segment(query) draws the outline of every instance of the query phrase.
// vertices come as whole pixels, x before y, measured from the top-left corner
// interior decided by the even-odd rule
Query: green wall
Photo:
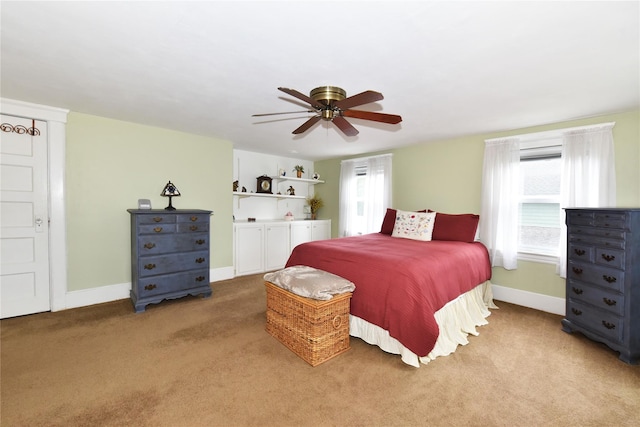
[[[66,149],[66,190],[68,269],[68,291],[72,291],[130,282],[130,218],[126,209],[136,208],[138,198],[149,198],[154,209],[167,207],[168,199],[161,197],[160,193],[169,179],[176,184],[182,196],[172,200],[175,207],[214,210],[211,220],[211,268],[232,266],[232,194],[230,190],[232,179],[232,144],[227,141],[77,113],[70,113],[68,117]]]
[[[450,140],[419,144],[390,151],[393,155],[393,207],[406,210],[429,209],[451,213],[479,213],[481,204],[480,198],[484,147],[486,139],[607,122],[616,122],[614,129],[618,206],[631,207],[640,207],[640,111],[628,112],[503,132],[471,136]],[[555,265],[520,260],[518,270],[508,271],[498,267],[493,269],[493,283],[499,285],[551,296],[564,297],[565,281],[555,274]],[[326,203],[320,214],[321,218],[332,219],[332,236],[338,237],[338,204],[340,165],[341,158],[315,162],[315,171],[327,178],[327,183],[316,190]],[[352,157],[381,154],[377,152]]]

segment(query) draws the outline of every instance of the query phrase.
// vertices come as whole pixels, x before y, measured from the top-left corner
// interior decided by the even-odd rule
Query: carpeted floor
[[[186,298],[150,306],[145,313],[135,314],[128,300],[54,313],[45,313],[1,321],[1,426],[427,426],[636,426],[640,417],[640,367],[625,365],[613,351],[578,334],[570,335],[561,331],[561,317],[500,302],[477,337],[470,337],[470,344],[417,369],[403,364],[399,358],[352,337],[350,351],[314,368],[309,365],[265,332],[265,293],[261,274],[212,284],[213,298]]]

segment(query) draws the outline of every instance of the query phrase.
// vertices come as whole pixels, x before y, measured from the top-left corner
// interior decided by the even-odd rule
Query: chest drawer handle
[[[162,232],[163,228],[161,227],[155,227],[154,230],[157,233]]]
[[[615,324],[608,322],[604,320],[602,322],[603,326],[610,330],[615,329]]]
[[[201,282],[205,280],[205,277],[203,276],[199,276],[195,278],[195,281],[200,282]]]
[[[617,302],[616,300],[608,299],[610,298],[603,297],[603,299],[604,303],[610,306],[615,306]]]
[[[579,288],[573,287],[572,288],[573,292],[578,295],[579,295],[583,293],[583,290]]]
[[[198,220],[198,217],[197,216],[194,216],[190,217],[190,219],[193,223],[194,222]]]
[[[157,287],[156,284],[149,284],[144,287],[145,290],[149,291],[155,289]]]
[[[191,226],[190,229],[191,231],[195,231],[198,230],[198,226]]]
[[[157,267],[156,266],[154,263],[152,263],[144,265],[144,269],[149,270],[151,270]]]
[[[146,243],[144,246],[144,248],[149,249],[151,249],[155,247],[156,246],[155,243]]]
[[[617,280],[617,278],[615,277],[604,275],[603,274],[603,279],[609,283],[615,283]]]
[[[575,308],[573,308],[571,309],[574,315],[578,316],[582,314],[582,311]]]
[[[573,272],[578,275],[582,274],[583,273],[583,269],[575,267],[572,267]]]
[[[196,239],[196,244],[201,245],[205,243],[205,240],[203,239],[198,239],[197,241]]]
[[[205,260],[205,258],[204,258],[200,257],[202,258],[198,258],[194,261],[197,263],[203,263]]]
[[[602,257],[605,261],[610,262],[614,260],[615,258],[615,256],[614,255],[602,254]]]
[[[574,249],[575,254],[578,254],[576,255],[581,256],[585,254],[585,250],[579,249]]]
[[[155,222],[160,222],[162,221],[162,217],[154,217],[153,220]]]

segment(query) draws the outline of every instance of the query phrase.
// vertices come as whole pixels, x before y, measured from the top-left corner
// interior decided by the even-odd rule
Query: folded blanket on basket
[[[264,280],[268,281],[281,288],[300,296],[318,300],[329,300],[335,295],[354,291],[355,287],[354,283],[334,274],[311,267],[300,265],[296,265],[274,272],[268,273],[264,275]]]

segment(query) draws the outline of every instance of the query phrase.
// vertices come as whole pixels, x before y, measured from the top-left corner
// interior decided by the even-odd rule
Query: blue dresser
[[[566,317],[562,321],[563,331],[570,332],[578,331],[591,339],[601,342],[620,353],[620,359],[627,363],[636,364],[640,361],[640,209],[566,209],[566,222],[568,231],[566,297]]]
[[[131,253],[132,285],[130,296],[136,312],[144,311],[147,304],[162,302],[162,300],[179,298],[188,295],[202,295],[209,298],[212,293],[209,277],[210,243],[210,219],[211,211],[203,210],[150,210],[128,209],[131,216]]]

